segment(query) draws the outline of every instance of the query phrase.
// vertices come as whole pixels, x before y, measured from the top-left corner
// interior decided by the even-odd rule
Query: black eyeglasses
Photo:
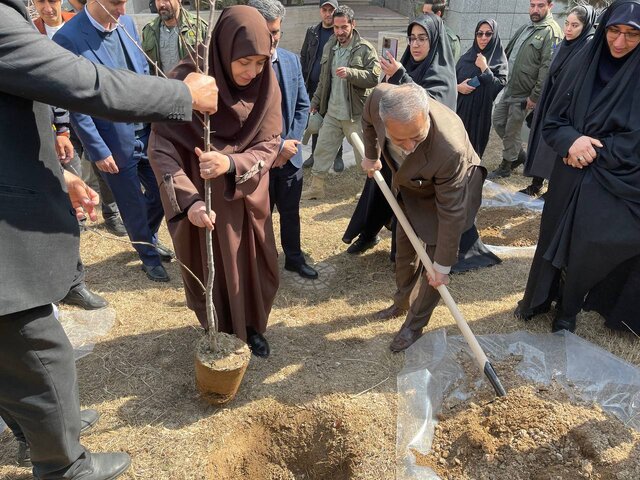
[[[483,36],[488,38],[492,37],[493,33],[493,32],[488,31],[488,32],[477,31],[475,34],[477,38],[482,38]]]

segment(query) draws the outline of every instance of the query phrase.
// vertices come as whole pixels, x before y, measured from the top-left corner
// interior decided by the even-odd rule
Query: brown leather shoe
[[[407,311],[400,308],[394,304],[389,307],[379,311],[374,314],[374,319],[379,320],[386,320],[397,317],[405,315]]]
[[[396,335],[390,345],[390,350],[396,353],[400,352],[406,349],[410,346],[422,336],[422,330],[412,330],[408,327],[403,327]]]

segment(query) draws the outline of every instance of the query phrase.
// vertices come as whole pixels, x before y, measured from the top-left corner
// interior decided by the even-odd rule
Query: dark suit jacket
[[[71,112],[71,120],[74,130],[84,146],[85,152],[90,160],[94,162],[104,159],[112,155],[117,164],[122,168],[132,156],[136,140],[134,123],[113,122],[78,113]],[[112,68],[116,67],[97,30],[90,22],[85,8],[61,28],[54,36],[53,40],[64,48],[93,62]],[[115,32],[121,39],[125,49],[125,53],[131,61],[135,72],[139,74],[149,74],[148,62],[140,51],[119,26]],[[126,29],[128,33],[140,44],[134,22],[131,18],[123,14],[118,20]]]
[[[307,122],[309,111],[309,99],[306,89],[299,60],[296,55],[282,48],[277,48],[277,55],[279,67],[281,69],[281,76],[280,87],[282,95],[282,109],[283,125],[282,140],[290,139],[301,140]],[[302,167],[303,160],[301,146],[296,153],[289,161],[298,168]]]
[[[436,246],[434,261],[443,266],[453,266],[457,261],[457,253],[461,234],[473,225],[480,202],[485,171],[483,167],[478,168],[480,160],[469,141],[464,125],[456,113],[433,99],[429,100],[430,129],[427,138],[405,160],[397,170],[387,149],[386,130],[378,112],[379,99],[385,91],[393,86],[381,83],[373,92],[365,104],[362,121],[364,138],[365,156],[370,159],[377,159],[382,155],[393,172],[392,185],[400,194],[404,210],[416,233],[426,244]]]
[[[55,152],[49,104],[92,115],[109,117],[112,121],[162,121],[170,118],[191,119],[191,98],[187,87],[179,81],[168,81],[153,77],[140,77],[125,71],[112,71],[70,54],[36,30],[30,21],[22,0],[0,0],[0,289],[0,316],[58,301],[66,295],[74,274],[78,257],[79,231],[66,191],[60,165]]]

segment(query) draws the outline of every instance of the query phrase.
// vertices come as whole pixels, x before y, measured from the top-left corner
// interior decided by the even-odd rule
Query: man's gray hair
[[[284,20],[285,15],[286,11],[285,8],[281,2],[277,0],[249,0],[247,3],[248,6],[256,8],[259,12],[265,19],[268,22],[272,22],[280,18],[280,19]]]
[[[392,119],[399,122],[408,122],[416,118],[419,113],[423,111],[425,120],[428,117],[429,107],[428,95],[425,89],[419,85],[414,83],[408,83],[388,89],[381,97],[379,104],[379,115],[384,123],[387,119]]]

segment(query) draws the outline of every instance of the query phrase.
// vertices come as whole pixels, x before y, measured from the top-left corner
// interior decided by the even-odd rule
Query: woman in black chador
[[[549,68],[549,72],[534,112],[528,144],[524,175],[533,177],[532,184],[519,192],[535,197],[540,194],[545,179],[549,179],[551,174],[556,156],[553,150],[545,142],[542,136],[543,119],[545,119],[556,81],[569,59],[587,45],[593,36],[597,13],[594,8],[588,5],[579,5],[571,9],[565,21],[564,32],[565,37],[555,51]]]
[[[557,300],[553,331],[564,329],[575,331],[577,315],[581,309],[598,311],[605,319],[605,324],[610,328],[640,332],[640,198],[640,43],[640,0],[619,0],[612,4],[603,15],[592,41],[572,58],[560,76],[544,122],[543,135],[548,145],[557,153],[542,218],[540,236],[524,296],[514,314],[525,319],[549,310],[551,303]]]
[[[491,128],[491,117],[493,101],[507,83],[508,63],[498,34],[496,21],[492,19],[486,19],[479,22],[475,29],[475,41],[469,50],[461,56],[456,66],[457,86],[458,95],[456,111],[464,124],[471,143],[478,155],[482,157],[488,141]]]

